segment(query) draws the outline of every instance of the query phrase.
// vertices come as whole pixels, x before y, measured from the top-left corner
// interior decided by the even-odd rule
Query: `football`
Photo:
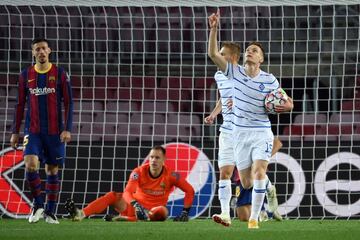
[[[165,221],[167,219],[168,215],[168,211],[166,207],[164,206],[158,206],[151,209],[148,214],[150,221]]]
[[[286,93],[282,88],[277,88],[279,89],[276,89],[267,94],[267,95],[265,98],[265,107],[267,112],[271,114],[277,114],[276,110],[275,112],[275,107],[281,105],[282,105],[287,101],[288,97]]]

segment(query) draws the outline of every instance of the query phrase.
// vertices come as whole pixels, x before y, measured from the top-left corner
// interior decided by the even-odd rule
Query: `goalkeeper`
[[[75,221],[80,221],[88,216],[101,213],[109,206],[113,206],[120,215],[115,217],[108,216],[104,217],[106,221],[121,220],[133,221],[142,220],[148,220],[148,212],[151,208],[159,206],[166,206],[169,195],[172,191],[174,186],[179,188],[185,192],[184,205],[183,210],[180,215],[174,218],[174,221],[189,221],[188,215],[194,198],[194,191],[192,186],[184,179],[180,178],[179,174],[170,170],[167,166],[164,165],[166,150],[161,146],[154,146],[149,153],[149,162],[141,166],[134,169],[130,175],[129,180],[123,193],[109,192],[105,195],[95,200],[83,209],[76,209],[73,199],[68,199],[65,205],[66,210],[68,211],[71,218]]]

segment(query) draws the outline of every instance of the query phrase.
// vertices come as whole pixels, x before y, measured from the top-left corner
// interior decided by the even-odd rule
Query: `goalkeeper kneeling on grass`
[[[174,186],[179,188],[185,192],[184,205],[183,210],[180,215],[174,218],[174,221],[189,221],[188,215],[194,198],[194,191],[192,186],[184,179],[180,178],[179,174],[170,170],[164,163],[166,158],[165,156],[166,150],[161,146],[154,146],[149,153],[149,162],[134,169],[131,174],[129,180],[123,193],[111,192],[95,200],[83,209],[77,209],[73,200],[69,198],[66,202],[65,207],[73,221],[79,221],[91,215],[101,213],[109,206],[113,206],[120,215],[115,217],[107,215],[104,219],[108,221],[124,220],[126,221],[149,220],[148,212],[155,207],[162,206],[166,206],[170,192]]]

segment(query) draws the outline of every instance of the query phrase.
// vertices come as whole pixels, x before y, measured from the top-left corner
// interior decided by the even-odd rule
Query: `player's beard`
[[[41,64],[45,64],[48,60],[46,56],[41,56],[39,57],[38,58],[38,62]]]

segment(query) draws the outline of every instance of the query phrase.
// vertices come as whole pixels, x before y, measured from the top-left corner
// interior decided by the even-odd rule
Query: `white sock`
[[[221,210],[222,214],[230,214],[230,202],[232,193],[231,186],[231,180],[219,180],[219,186],[218,193],[221,206]]]
[[[265,197],[266,186],[267,180],[265,179],[261,180],[254,180],[254,182],[252,194],[252,199],[251,214],[250,219],[258,220],[259,214],[261,210],[262,205]]]
[[[272,187],[272,184],[269,178],[268,179],[268,175],[267,174],[265,178],[266,182],[266,189],[267,193]]]

